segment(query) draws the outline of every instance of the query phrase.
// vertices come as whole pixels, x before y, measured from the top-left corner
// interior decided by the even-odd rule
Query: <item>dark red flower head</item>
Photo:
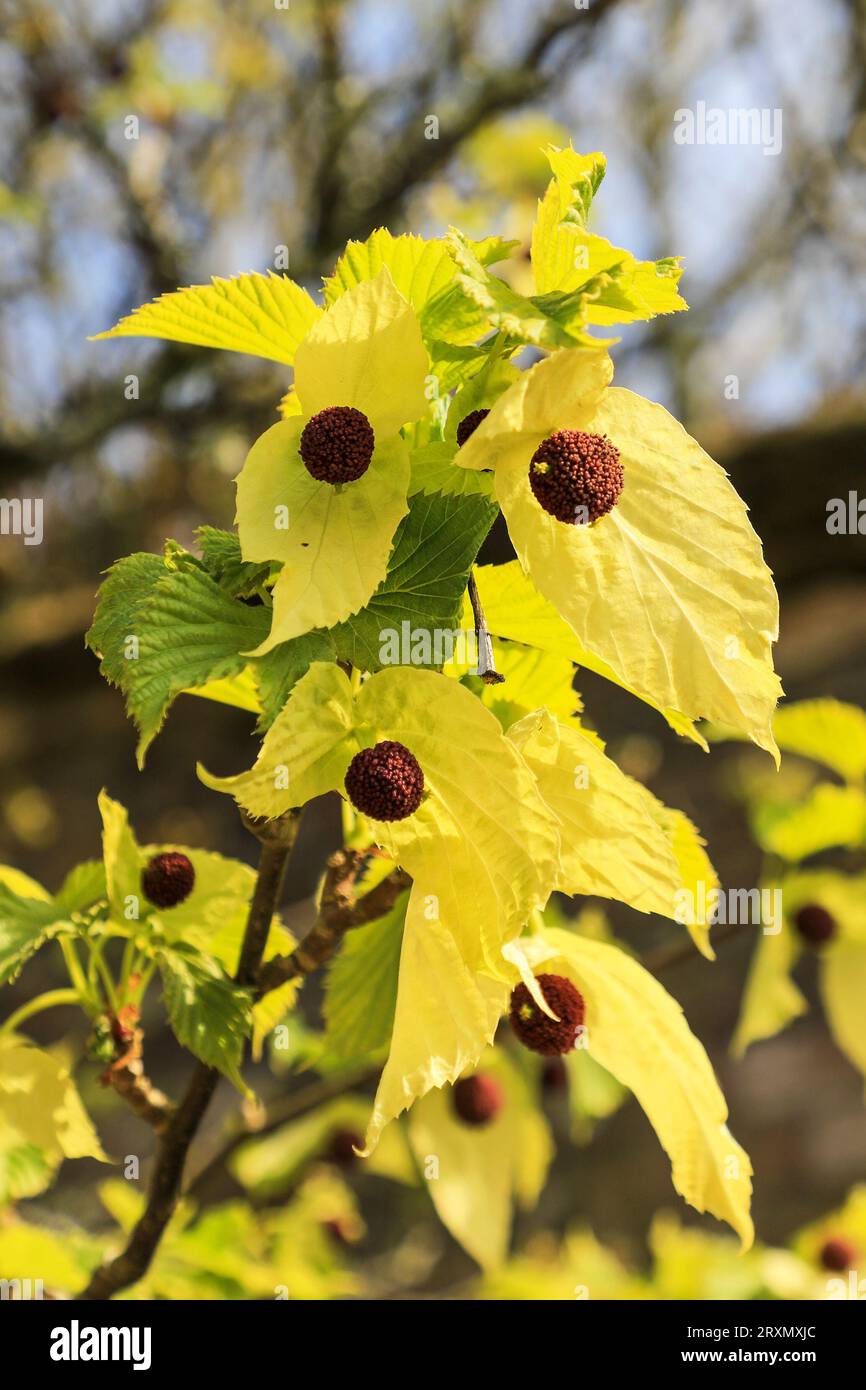
[[[358,1157],[356,1150],[363,1148],[363,1140],[356,1132],[348,1129],[338,1129],[333,1132],[327,1145],[326,1156],[331,1162],[344,1167],[353,1165]]]
[[[511,1027],[521,1043],[533,1051],[550,1056],[566,1054],[574,1048],[578,1033],[584,1022],[585,1010],[584,999],[573,983],[565,977],[551,974],[541,974],[535,979],[546,1002],[558,1018],[553,1020],[538,1007],[525,984],[519,983],[512,992],[509,1016]]]
[[[457,1080],[452,1089],[452,1100],[454,1109],[459,1119],[468,1125],[475,1127],[484,1126],[494,1119],[501,1109],[505,1099],[502,1086],[496,1077],[485,1073],[477,1073]]]
[[[195,881],[195,869],[189,858],[181,852],[171,851],[157,854],[147,864],[142,873],[142,890],[146,899],[156,906],[164,909],[173,907],[186,899],[192,891]]]
[[[370,748],[361,750],[352,760],[347,771],[344,784],[351,803],[359,811],[379,821],[395,821],[405,819],[419,808],[424,789],[424,774],[414,755],[398,741],[385,740]]]
[[[336,484],[354,482],[368,470],[374,452],[375,440],[374,432],[367,417],[355,407],[335,406],[323,409],[311,418],[302,431],[299,446],[299,453],[308,471],[316,480]]]
[[[611,511],[621,496],[624,478],[619,452],[606,437],[573,430],[560,430],[545,439],[536,450],[530,463],[529,476],[531,490],[542,508],[561,522],[573,524],[591,524]]]
[[[826,1240],[819,1253],[819,1261],[824,1270],[840,1273],[855,1267],[858,1257],[858,1253],[855,1247],[847,1240],[841,1237],[831,1237]]]
[[[477,409],[466,415],[457,426],[456,437],[458,446],[462,447],[482,422],[490,413],[489,409]]]
[[[811,946],[820,947],[832,939],[837,933],[837,921],[828,910],[817,904],[809,904],[800,908],[795,917],[795,926],[802,939]]]

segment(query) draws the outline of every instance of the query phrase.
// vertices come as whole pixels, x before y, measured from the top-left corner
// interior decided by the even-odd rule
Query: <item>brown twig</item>
[[[157,1134],[165,1133],[175,1112],[175,1105],[150,1080],[145,1072],[142,1059],[139,1055],[125,1057],[109,1068],[104,1077],[105,1084],[110,1085],[128,1105],[135,1115],[153,1127]]]
[[[390,910],[401,892],[406,891],[412,882],[402,869],[397,868],[359,900],[355,892],[358,881],[370,857],[369,851],[345,850],[336,851],[328,860],[318,915],[313,926],[301,943],[290,955],[272,957],[259,971],[257,983],[259,997],[298,976],[308,974],[319,968],[333,953],[347,931],[375,920]]]
[[[87,1300],[103,1300],[138,1281],[146,1272],[178,1201],[188,1151],[219,1081],[219,1071],[201,1063],[196,1066],[185,1095],[161,1135],[146,1206],[122,1253],[96,1270],[80,1298]],[[279,896],[288,861],[297,833],[300,812],[292,811],[264,825],[249,821],[245,822],[261,842],[259,868],[235,979],[238,984],[249,985],[256,977]]]

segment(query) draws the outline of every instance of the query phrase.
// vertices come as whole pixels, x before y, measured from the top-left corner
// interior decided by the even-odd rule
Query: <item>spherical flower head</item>
[[[355,1131],[343,1128],[333,1131],[327,1146],[326,1157],[337,1166],[346,1167],[353,1165],[359,1156],[356,1150],[363,1148],[363,1142],[361,1138]]]
[[[406,819],[418,809],[424,790],[424,775],[418,762],[410,750],[397,741],[385,740],[370,748],[361,750],[351,761],[345,779],[345,789],[354,808],[376,820],[387,822]]]
[[[823,946],[837,934],[837,922],[831,913],[819,904],[807,904],[799,909],[795,918],[795,926],[802,939],[809,945],[817,948]]]
[[[489,409],[475,409],[465,416],[457,426],[456,436],[458,447],[462,447],[482,422],[490,413]]]
[[[474,1127],[482,1127],[491,1122],[501,1110],[505,1099],[502,1086],[496,1077],[485,1073],[476,1073],[458,1080],[453,1086],[451,1095],[454,1110],[459,1119],[465,1124]]]
[[[551,435],[538,446],[530,462],[529,479],[532,492],[541,507],[559,521],[570,524],[592,524],[611,511],[621,496],[624,477],[619,452],[607,437],[574,430],[560,430]]]
[[[372,459],[375,443],[374,431],[366,415],[354,407],[333,405],[314,414],[302,431],[299,444],[299,452],[307,470],[316,480],[336,485],[355,481],[366,473]]]
[[[850,1241],[842,1237],[830,1237],[824,1243],[819,1253],[819,1261],[823,1269],[832,1272],[841,1273],[855,1267],[858,1257],[858,1252]]]
[[[170,851],[158,854],[152,857],[142,872],[142,890],[146,899],[155,906],[165,909],[173,907],[184,901],[192,891],[195,881],[195,869],[189,858],[181,852]]]
[[[536,982],[547,1004],[558,1017],[553,1019],[543,1012],[532,997],[526,985],[520,982],[512,992],[509,1015],[510,1024],[519,1041],[529,1049],[547,1056],[564,1055],[573,1049],[585,1015],[584,999],[573,983],[565,977],[551,974],[542,974],[536,977]]]

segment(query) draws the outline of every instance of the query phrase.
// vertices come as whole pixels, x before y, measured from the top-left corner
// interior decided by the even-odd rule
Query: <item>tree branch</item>
[[[312,928],[297,948],[289,955],[274,957],[265,964],[258,974],[258,998],[299,975],[311,974],[329,959],[347,931],[375,920],[390,911],[401,892],[407,890],[411,883],[409,876],[400,868],[396,868],[360,900],[356,898],[355,889],[358,880],[370,857],[369,851],[340,850],[329,857],[317,919]]]
[[[138,1281],[147,1270],[177,1204],[188,1150],[203,1118],[221,1076],[217,1070],[200,1063],[196,1067],[184,1097],[161,1136],[145,1211],[133,1230],[126,1247],[117,1257],[98,1268],[80,1298],[87,1300],[103,1300]],[[293,810],[275,820],[261,825],[246,819],[246,824],[262,842],[258,873],[235,979],[241,986],[250,984],[258,971],[290,856],[296,838],[300,813]]]

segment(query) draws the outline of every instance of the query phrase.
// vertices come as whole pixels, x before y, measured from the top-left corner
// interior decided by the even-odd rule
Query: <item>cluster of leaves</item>
[[[769,781],[753,768],[743,768],[739,786],[755,839],[765,856],[762,889],[779,892],[783,912],[775,930],[760,932],[734,1041],[734,1052],[739,1056],[753,1043],[776,1035],[809,1008],[793,974],[807,957],[817,957],[818,981],[830,1030],[841,1052],[866,1077],[866,1015],[863,1008],[866,972],[866,714],[861,708],[822,698],[787,704],[775,714],[774,734],[787,756],[782,774]],[[822,942],[806,941],[796,925],[803,909],[823,908],[831,935]]]
[[[195,869],[195,884],[186,900],[166,909],[148,902],[142,891],[142,872],[153,856],[181,846],[138,846],[123,807],[104,794],[99,797],[103,824],[103,859],[78,865],[54,895],[16,870],[0,867],[0,983],[10,983],[39,949],[56,942],[70,978],[70,988],[45,997],[45,1004],[77,1003],[93,1024],[87,1052],[93,1059],[119,1067],[131,1056],[142,999],[155,972],[159,974],[168,1020],[179,1042],[199,1059],[217,1068],[243,1091],[247,1090],[240,1071],[245,1040],[267,1036],[291,1004],[295,988],[289,983],[254,1005],[248,993],[232,983],[255,876],[247,865],[208,851],[184,848]],[[0,1202],[34,1196],[48,1186],[62,1157],[105,1157],[71,1079],[69,1058],[37,1048],[14,1029],[32,1011],[27,1003],[2,1026],[3,1078],[0,1084]],[[268,942],[268,955],[291,950],[295,942],[276,918]],[[112,976],[105,952],[116,940],[123,943],[120,969]]]
[[[855,1187],[838,1210],[829,1212],[795,1233],[784,1247],[756,1244],[745,1257],[730,1237],[685,1226],[669,1213],[659,1213],[653,1220],[648,1239],[651,1262],[646,1271],[601,1242],[587,1229],[574,1229],[559,1243],[547,1233],[530,1241],[524,1251],[482,1282],[479,1297],[502,1300],[573,1300],[577,1299],[648,1300],[845,1300],[862,1297],[861,1261],[866,1247],[866,1187]],[[850,1273],[838,1257],[830,1263],[824,1254],[829,1241],[854,1264]]]
[[[364,1146],[371,1155],[387,1125],[410,1106],[409,1143],[418,1155],[436,1150],[448,1170],[434,1197],[443,1220],[482,1264],[493,1267],[506,1253],[512,1200],[534,1201],[547,1168],[549,1140],[530,1101],[525,1067],[491,1045],[513,988],[521,980],[546,1013],[538,972],[567,977],[586,1001],[588,1050],[600,1095],[628,1087],[640,1100],[671,1160],[674,1185],[689,1203],[728,1221],[749,1244],[750,1160],[726,1129],[726,1107],[708,1059],[674,999],[619,945],[543,917],[552,893],[595,896],[673,919],[680,897],[717,882],[697,829],[620,769],[581,717],[574,671],[586,666],[656,708],[676,732],[707,747],[697,722],[708,718],[779,757],[770,719],[780,690],[770,655],[778,624],[775,591],[743,504],[720,469],[661,407],[615,387],[603,329],[683,309],[676,261],[642,262],[588,229],[605,166],[603,156],[549,147],[551,178],[532,227],[530,293],[517,290],[507,274],[512,243],[451,233],[440,241],[376,231],[365,243],[350,243],[324,286],[323,304],[284,276],[251,274],[166,295],[132,313],[102,337],[148,336],[253,354],[294,368],[278,421],[255,442],[237,481],[237,534],[201,527],[195,554],[170,541],[162,555],[136,554],[119,561],[105,579],[88,641],[138,726],[140,762],[176,697],[187,690],[254,713],[263,741],[253,768],[231,778],[200,771],[205,784],[232,794],[250,816],[271,818],[343,786],[353,756],[385,739],[405,745],[423,769],[425,798],[408,820],[377,824],[346,807],[347,845],[375,849],[385,873],[399,865],[413,883],[386,918],[352,935],[330,970],[319,1064],[385,1060]],[[148,849],[138,849],[121,808],[105,799],[106,855],[73,905],[65,886],[57,898],[11,884],[0,902],[0,947],[12,975],[44,940],[60,940],[77,995],[91,1012],[137,1007],[154,969],[160,972],[168,1015],[180,1042],[239,1086],[244,1036],[271,1028],[290,1004],[290,986],[258,1004],[231,982],[252,876],[244,866],[193,850],[196,890],[183,904],[130,919]],[[620,455],[625,481],[617,506],[592,525],[566,524],[543,509],[529,487],[529,461],[542,441],[563,428],[608,437]],[[305,426],[335,406],[363,412],[376,442],[364,475],[337,485],[318,479],[300,456]],[[440,635],[480,628],[466,591],[484,538],[501,511],[517,558],[474,574],[503,685],[484,684],[463,652],[442,651]],[[470,1134],[455,1120],[445,1086],[481,1066],[496,1076],[508,1102],[490,1134]],[[109,978],[99,943],[114,934],[127,940],[120,980]],[[686,922],[698,950],[712,959],[706,917],[697,909]],[[286,953],[286,933],[274,922],[268,951]],[[472,437],[458,441],[458,425],[483,411]],[[385,638],[409,635],[395,658]]]

